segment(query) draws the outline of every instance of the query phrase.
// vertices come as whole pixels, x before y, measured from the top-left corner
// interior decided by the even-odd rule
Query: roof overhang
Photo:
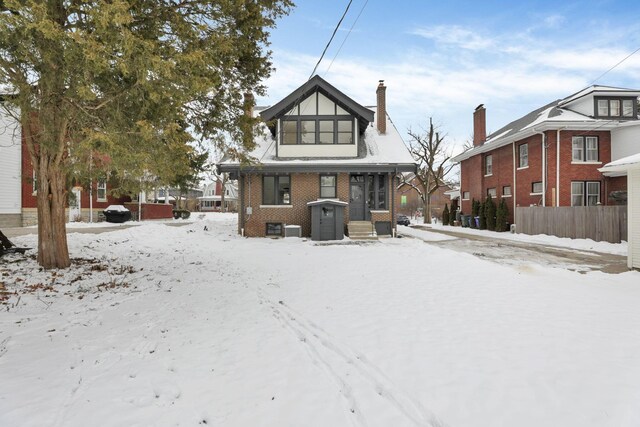
[[[616,121],[610,121],[595,120],[591,121],[566,122],[552,121],[546,121],[538,124],[534,127],[525,128],[511,135],[486,142],[480,146],[474,147],[452,158],[453,162],[457,163],[479,154],[485,153],[521,140],[542,132],[552,130],[611,130],[617,128],[620,122]]]
[[[416,163],[404,164],[367,164],[363,163],[325,164],[315,164],[287,163],[283,162],[276,164],[264,164],[249,166],[241,166],[238,164],[220,164],[219,168],[221,172],[240,174],[286,173],[359,173],[372,172],[377,173],[411,172],[415,173],[417,169]]]
[[[626,175],[629,171],[634,170],[640,170],[640,154],[636,154],[627,157],[616,160],[607,164],[598,170],[606,176],[613,177]]]
[[[260,112],[260,116],[266,122],[282,117],[293,108],[295,104],[300,102],[309,95],[317,90],[340,105],[344,109],[357,117],[362,132],[367,128],[368,124],[374,121],[374,112],[368,108],[359,104],[330,84],[319,76],[315,75],[301,86],[276,104]]]

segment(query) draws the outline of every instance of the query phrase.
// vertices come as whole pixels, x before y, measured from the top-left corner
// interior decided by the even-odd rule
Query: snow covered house
[[[228,181],[225,183],[224,198],[224,208],[222,205],[222,182],[218,180],[205,185],[202,196],[198,197],[199,210],[203,212],[218,211],[236,211],[237,209],[238,193],[236,181]]]
[[[285,226],[298,226],[303,236],[314,236],[320,240],[330,240],[342,235],[346,227],[351,237],[374,237],[378,235],[391,235],[395,229],[395,176],[402,172],[415,172],[416,166],[400,135],[386,113],[386,87],[381,80],[376,91],[377,107],[364,107],[318,76],[315,76],[272,107],[260,110],[259,115],[265,123],[256,135],[256,148],[250,155],[256,160],[254,165],[245,166],[234,160],[224,160],[218,165],[220,172],[227,172],[239,182],[239,232],[246,236],[284,236]]]
[[[611,162],[599,169],[606,176],[626,177],[627,183],[627,198],[628,202],[627,209],[628,245],[628,267],[633,268],[640,269],[640,152]]]
[[[483,105],[477,107],[473,116],[473,147],[452,159],[461,164],[461,207],[463,212],[471,212],[471,199],[482,200],[489,194],[495,199],[506,198],[510,204],[510,223],[517,206],[576,206],[609,205],[624,203],[627,186],[625,177],[603,175],[599,170],[606,163],[640,152],[640,122],[638,114],[639,90],[594,85],[586,88],[563,99],[554,101],[508,124],[490,135],[486,135],[486,111]]]

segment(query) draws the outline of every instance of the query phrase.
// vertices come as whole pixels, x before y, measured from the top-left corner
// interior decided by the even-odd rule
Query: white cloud
[[[484,50],[493,46],[494,42],[491,38],[487,38],[482,36],[476,32],[456,25],[451,26],[445,25],[442,25],[429,28],[417,28],[410,33],[416,35],[435,41],[436,43],[457,46],[465,49],[474,50]]]
[[[348,56],[343,52],[325,73],[330,60],[325,60],[318,69],[319,74],[353,99],[365,105],[375,105],[375,90],[380,79],[384,79],[387,86],[387,106],[392,118],[403,136],[409,126],[415,127],[426,122],[430,116],[443,125],[443,131],[460,144],[472,133],[472,110],[481,102],[487,106],[488,128],[495,130],[536,108],[579,90],[630,53],[619,44],[612,48],[593,47],[591,39],[581,42],[565,39],[548,40],[531,36],[524,28],[521,34],[511,34],[507,37],[478,35],[475,31],[458,26],[440,26],[427,30],[416,30],[412,33],[446,45],[444,49],[412,47],[399,48],[382,56],[360,57]],[[274,63],[277,70],[266,83],[269,88],[269,103],[273,104],[305,82],[316,61],[317,57],[289,51],[275,50]],[[635,77],[640,73],[640,53],[637,53],[596,83],[623,86],[637,86]],[[450,46],[464,48],[451,51]],[[559,22],[560,18],[556,17],[550,22]]]

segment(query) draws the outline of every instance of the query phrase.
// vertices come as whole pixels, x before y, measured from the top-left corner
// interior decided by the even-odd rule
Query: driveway
[[[519,242],[495,238],[489,235],[485,236],[471,235],[453,231],[430,228],[414,224],[411,228],[453,237],[456,239],[436,241],[432,239],[422,239],[426,243],[456,251],[468,253],[502,264],[521,265],[525,262],[530,262],[548,266],[554,266],[584,273],[590,271],[600,271],[612,274],[616,274],[629,271],[627,264],[627,258],[623,256],[584,250],[579,250],[526,242]],[[420,238],[419,234],[403,235],[401,226],[398,233],[405,237]]]

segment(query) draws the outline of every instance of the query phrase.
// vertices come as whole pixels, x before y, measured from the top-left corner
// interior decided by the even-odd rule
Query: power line
[[[591,82],[589,85],[592,85],[601,78],[608,73],[614,69],[625,61],[639,51],[640,51],[640,47],[639,47],[620,61],[610,68],[603,73]]]
[[[326,45],[324,49],[309,78],[310,79],[312,78],[316,71],[324,56],[340,26],[348,11],[351,5],[353,0],[349,0],[349,2],[343,14],[334,30],[330,39]]]
[[[339,54],[341,50],[352,31],[364,10],[368,2],[368,0],[366,0],[352,25],[344,39],[338,49],[336,53],[324,74],[328,73],[332,65]]]

